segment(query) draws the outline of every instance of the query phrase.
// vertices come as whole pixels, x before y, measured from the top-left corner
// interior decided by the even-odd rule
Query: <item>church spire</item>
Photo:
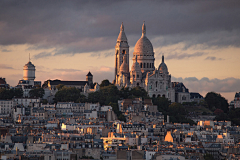
[[[117,39],[117,41],[122,42],[123,41],[127,42],[127,38],[124,31],[124,28],[123,21],[120,27],[120,31],[119,35]]]
[[[144,20],[142,27],[142,36],[145,36],[146,34],[146,27],[145,22]]]
[[[124,28],[123,21],[120,27],[120,31],[124,31]]]

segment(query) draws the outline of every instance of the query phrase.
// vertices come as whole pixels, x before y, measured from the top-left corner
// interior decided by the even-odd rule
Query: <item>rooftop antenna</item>
[[[30,61],[30,52],[29,54],[29,63]]]

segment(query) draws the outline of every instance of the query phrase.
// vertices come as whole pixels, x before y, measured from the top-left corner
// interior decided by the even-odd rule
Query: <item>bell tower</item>
[[[125,35],[123,23],[122,23],[120,28],[120,32],[118,36],[115,48],[115,76],[114,80],[115,78],[115,82],[116,84],[116,80],[119,75],[118,76],[120,69],[120,67],[123,62],[123,57],[126,56],[125,59],[126,57],[126,62],[128,65],[129,67],[129,47],[126,35]]]

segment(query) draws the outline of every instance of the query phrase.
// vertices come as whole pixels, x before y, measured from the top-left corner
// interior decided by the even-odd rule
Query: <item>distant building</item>
[[[11,112],[11,110],[13,106],[13,101],[11,100],[0,100],[0,114],[10,114]]]
[[[186,102],[190,102],[190,95],[189,91],[182,82],[172,82],[173,87],[175,90],[175,102],[181,103]]]
[[[240,92],[238,93],[236,93],[234,99],[234,108],[240,108]]]
[[[93,85],[93,76],[90,71],[86,76],[86,81],[70,81],[54,80],[49,80],[48,83],[48,88],[51,90],[56,89],[56,86],[60,84],[62,84],[67,87],[74,87],[79,89],[83,91],[84,89],[84,87],[86,84],[91,88],[95,87]]]
[[[9,88],[9,86],[6,82],[6,79],[1,77],[0,78],[0,88]]]
[[[203,100],[204,100],[203,96],[198,93],[191,92],[190,95],[190,101],[193,102],[197,102],[198,103],[202,101]]]

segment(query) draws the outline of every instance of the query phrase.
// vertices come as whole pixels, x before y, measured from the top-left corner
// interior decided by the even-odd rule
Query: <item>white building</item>
[[[26,107],[31,105],[33,103],[40,103],[40,98],[13,98],[13,102],[15,106],[16,105],[20,104]]]
[[[13,106],[13,101],[11,100],[0,100],[0,114],[10,114],[11,112],[11,110]]]
[[[139,86],[145,89],[150,97],[164,97],[168,98],[172,102],[176,102],[175,93],[175,89],[171,80],[171,76],[168,71],[168,68],[164,60],[164,56],[162,56],[162,61],[160,65],[156,68],[154,63],[155,61],[154,52],[152,44],[146,35],[146,26],[147,25],[143,24],[142,29],[142,36],[137,42],[134,48],[133,57],[133,63],[130,71],[129,68],[129,47],[127,38],[125,33],[123,23],[120,28],[120,32],[118,37],[115,48],[115,80],[112,82],[119,88],[126,87],[133,88]],[[178,94],[181,98],[178,103],[186,102],[190,102],[190,97],[189,92],[182,92]]]

